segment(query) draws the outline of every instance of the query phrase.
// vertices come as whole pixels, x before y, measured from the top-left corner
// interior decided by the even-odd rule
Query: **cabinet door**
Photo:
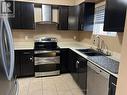
[[[68,29],[71,30],[78,30],[78,18],[79,6],[72,6],[70,7],[69,8],[69,12],[68,25]]]
[[[85,10],[84,12],[85,8],[85,3],[81,3],[79,6],[80,8],[79,17],[78,30],[83,30],[84,26],[84,20]]]
[[[68,7],[66,6],[60,6],[59,9],[59,22],[58,29],[61,30],[68,30]]]
[[[76,53],[71,50],[69,50],[69,64],[68,65],[69,71],[71,74],[75,74],[77,72],[76,68],[76,64],[77,58],[76,57]]]
[[[78,83],[78,68],[77,63],[78,57],[76,53],[74,51],[70,50],[69,51],[69,61],[68,66],[69,64],[68,68],[69,66],[69,71],[71,74],[76,83]]]
[[[20,9],[21,5],[20,2],[15,2],[15,14],[13,18],[9,18],[9,22],[12,29],[20,29],[21,27],[21,18],[20,20],[21,16]]]
[[[81,89],[84,94],[85,95],[86,93],[86,91],[87,87],[86,89],[87,85],[87,60],[83,58],[76,53],[71,50],[69,52],[69,64],[68,62],[69,66],[69,69],[73,78],[77,84]]]
[[[78,61],[79,61],[78,66],[77,70],[78,68],[78,84],[84,94],[85,95],[86,95],[87,91],[87,60],[86,59],[79,56]]]
[[[69,49],[61,49],[60,54],[60,66],[61,64],[60,71],[62,73],[68,73],[69,72],[68,69],[68,59],[69,55],[68,57],[69,52],[68,54]]]
[[[119,0],[106,0],[106,7],[105,12],[104,27],[104,31],[108,31],[123,32],[124,30],[125,23],[126,11],[126,6],[125,8],[124,4],[120,3]]]
[[[94,15],[95,3],[85,3],[85,8],[84,12],[85,10],[84,17],[84,26],[83,30],[86,31],[91,31],[92,32],[93,31],[94,19]]]
[[[78,6],[80,7],[79,18],[79,23],[78,27],[80,27],[77,29],[81,30],[86,31],[93,31],[94,17],[94,15],[95,3],[82,3]]]
[[[20,2],[15,2],[15,17],[13,18],[9,18],[10,25],[12,29],[34,29],[35,28],[34,19],[34,5],[32,3]]]
[[[20,20],[21,18],[21,28],[24,29],[34,29],[35,28],[34,19],[34,4],[30,3],[28,3],[22,2],[21,5],[21,11],[20,12],[21,16]]]
[[[22,51],[22,56],[21,54],[22,58],[21,56],[22,61],[21,64],[21,76],[33,76],[34,74],[34,64],[33,55],[33,51]]]
[[[21,60],[20,55],[21,57],[20,52],[21,51],[15,51],[15,66],[14,75],[16,75],[16,77],[20,77],[21,73],[21,68],[20,63],[21,65]]]

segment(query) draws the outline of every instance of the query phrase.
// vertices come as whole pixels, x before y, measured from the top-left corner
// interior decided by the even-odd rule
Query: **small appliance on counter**
[[[34,52],[35,68],[35,77],[48,76],[55,75],[59,75],[60,73],[60,50],[58,46],[57,45],[57,39],[52,37],[40,37],[36,39],[35,38],[34,47]]]

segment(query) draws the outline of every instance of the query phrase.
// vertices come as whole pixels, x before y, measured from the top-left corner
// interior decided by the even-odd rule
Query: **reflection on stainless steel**
[[[1,16],[0,21],[0,84],[2,87],[0,89],[0,95],[16,95],[17,87],[16,85],[15,87],[15,80],[16,80],[13,74],[14,68],[14,52],[13,43],[11,31],[8,20],[6,16],[5,16],[2,18]]]
[[[55,63],[60,64],[60,57],[59,56],[57,57],[47,57],[41,58],[35,57],[35,65],[48,64],[57,64]]]
[[[108,95],[109,85],[109,78],[110,74],[109,74],[103,70],[98,67],[94,65],[90,62],[88,62],[87,65],[87,95]]]

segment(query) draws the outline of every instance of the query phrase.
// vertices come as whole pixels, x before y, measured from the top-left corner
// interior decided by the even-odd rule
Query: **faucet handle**
[[[107,51],[106,54],[107,56],[111,56],[111,52]]]

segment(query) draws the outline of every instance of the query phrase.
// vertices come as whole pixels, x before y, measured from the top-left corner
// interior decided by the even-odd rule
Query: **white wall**
[[[121,55],[122,53],[121,57],[121,61],[119,69],[119,73],[118,80],[117,88],[116,95],[127,95],[127,15],[126,17],[126,22],[124,34],[122,47],[122,51]]]

